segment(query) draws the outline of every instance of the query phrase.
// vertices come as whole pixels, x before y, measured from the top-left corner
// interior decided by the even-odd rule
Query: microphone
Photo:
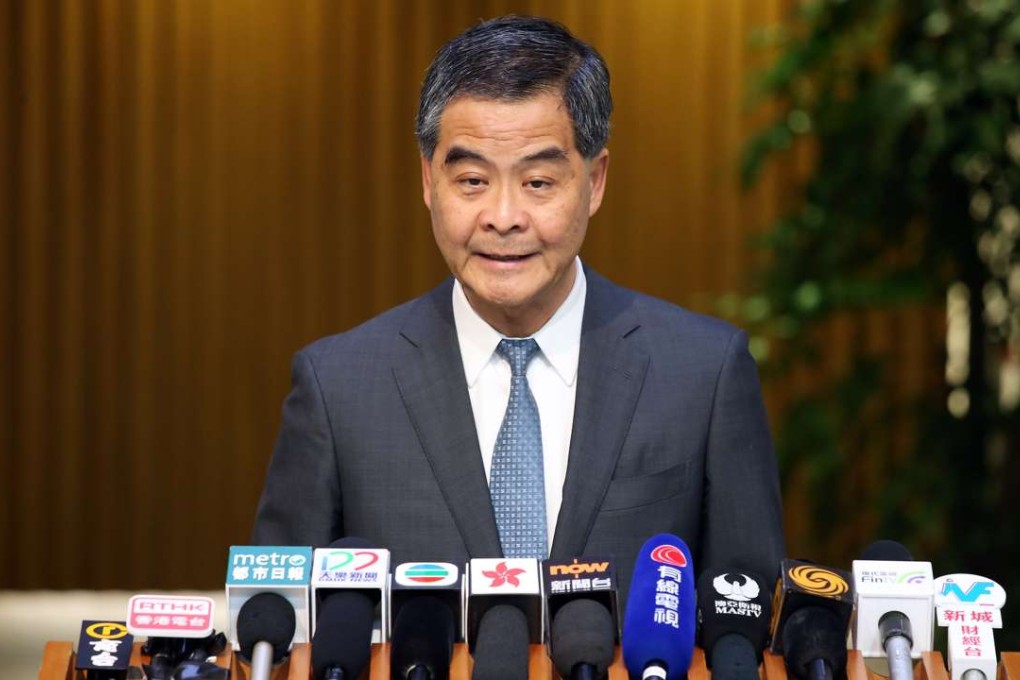
[[[697,584],[697,599],[701,646],[705,652],[707,664],[715,680],[758,680],[758,669],[768,638],[771,609],[770,593],[764,580],[754,572],[736,569],[732,570],[708,569],[701,574]]]
[[[308,547],[284,546],[230,546],[226,577],[226,593],[228,608],[229,640],[235,651],[241,651],[241,646],[238,637],[238,619],[243,606],[251,597],[264,592],[271,592],[285,598],[291,606],[295,627],[292,634],[294,643],[304,643],[309,641],[309,585],[312,563],[312,549]]]
[[[610,558],[585,556],[566,561],[558,560],[545,560],[542,565],[545,599],[545,621],[549,624],[555,617],[561,607],[569,602],[580,598],[593,600],[600,603],[609,610],[614,626],[614,644],[618,639],[617,583],[614,566]]]
[[[543,639],[543,604],[538,560],[530,558],[476,558],[469,561],[467,569],[466,639],[474,660],[472,676],[478,680],[520,677],[527,677],[530,644],[540,644]],[[518,616],[511,609],[517,610]]]
[[[781,634],[784,659],[788,673],[800,680],[832,680],[846,676],[847,653],[846,642],[846,626],[832,609],[814,605],[808,605],[799,608],[787,618]]]
[[[395,621],[402,607],[409,601],[423,595],[428,595],[442,600],[453,613],[455,625],[455,642],[463,639],[460,633],[463,610],[464,588],[460,571],[456,565],[444,562],[406,562],[396,566],[393,573],[390,591],[390,618]]]
[[[367,540],[355,537],[338,539],[331,547],[315,549],[311,579],[312,599],[312,620],[317,621],[318,610],[332,593],[348,591],[362,591],[375,603],[380,604],[381,613],[379,635],[377,639],[373,630],[373,643],[388,640],[389,606],[389,576],[390,552],[385,549],[365,547]]]
[[[262,592],[248,599],[241,608],[237,618],[236,631],[242,658],[250,663],[251,669],[250,680],[270,680],[272,667],[283,660],[286,656],[294,637],[296,626],[296,618],[294,608],[288,600],[280,595],[272,592]]]
[[[133,638],[124,622],[85,620],[82,622],[76,656],[76,670],[84,671],[84,677],[88,680],[124,680],[128,672],[133,646]]]
[[[932,650],[932,611],[934,595],[931,562],[915,562],[909,551],[896,541],[880,540],[870,545],[853,564],[856,607],[856,621],[853,631],[853,646],[866,658],[887,658],[889,666],[889,677],[893,680],[913,680],[913,658],[920,658],[922,652]]]
[[[357,587],[340,588],[320,583],[315,579],[313,604],[316,610],[311,652],[313,675],[314,680],[352,680],[358,678],[370,660],[375,607],[381,601],[382,589],[375,587],[377,579],[361,578]],[[371,555],[376,554],[368,540],[351,536],[338,539],[324,552],[316,551],[316,563],[323,568],[315,574],[329,573],[329,560],[345,553],[350,556],[347,564],[364,564],[368,561],[358,555],[364,551]]]
[[[851,575],[847,572],[798,560],[784,559],[781,564],[781,576],[777,582],[773,608],[771,652],[783,654],[789,672],[801,679],[824,680],[845,678],[847,657],[846,642],[847,631],[853,608],[853,590],[851,584]],[[789,644],[793,646],[791,650],[786,649]]]
[[[971,574],[949,574],[935,580],[935,601],[938,624],[948,628],[947,653],[952,680],[982,680],[996,678],[997,665],[993,628],[1002,628],[1001,607],[1005,604],[1006,596],[1005,590],[996,582],[988,578]]]
[[[624,621],[622,641],[623,660],[630,676],[634,678],[684,679],[693,658],[695,630],[695,587],[693,575],[693,565],[689,549],[681,539],[671,534],[660,534],[647,540],[638,553],[633,572]]]
[[[563,605],[551,621],[550,648],[553,664],[562,677],[574,680],[600,680],[608,677],[608,667],[613,661],[615,649],[614,643],[616,627],[609,611],[603,604],[591,599],[575,599]]]
[[[423,595],[408,600],[401,608],[393,623],[390,660],[391,676],[394,680],[448,680],[455,634],[455,625],[453,612],[443,600],[431,595]]]
[[[208,657],[218,655],[226,646],[226,637],[213,632],[214,601],[205,596],[188,596],[140,594],[131,597],[128,604],[127,630],[135,636],[149,636],[142,650],[142,654],[150,657],[150,663],[142,665],[148,680],[169,680],[176,675],[199,672],[204,679],[226,678],[228,670],[204,662]]]
[[[482,616],[478,628],[475,647],[472,651],[474,658],[472,673],[472,680],[518,680],[529,677],[529,626],[526,615],[520,608],[509,604],[498,604],[488,609]]]

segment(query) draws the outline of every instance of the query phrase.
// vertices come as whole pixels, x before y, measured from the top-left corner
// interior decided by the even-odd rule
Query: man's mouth
[[[510,254],[480,253],[482,257],[495,261],[504,262],[511,262],[520,261],[531,257],[531,254],[516,255]]]

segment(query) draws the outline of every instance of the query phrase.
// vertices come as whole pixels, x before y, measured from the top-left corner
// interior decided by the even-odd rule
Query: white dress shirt
[[[576,275],[572,289],[563,303],[546,324],[532,336],[541,350],[528,364],[527,379],[538,408],[541,425],[549,548],[552,543],[561,502],[572,430],[581,332],[586,291],[586,281],[580,261],[576,258]],[[509,363],[496,352],[497,345],[504,337],[480,317],[470,305],[459,281],[454,282],[452,297],[454,319],[486,476],[489,480],[493,451],[509,398],[511,375]]]

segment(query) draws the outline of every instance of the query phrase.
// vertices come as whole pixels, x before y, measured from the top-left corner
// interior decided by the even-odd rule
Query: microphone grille
[[[604,677],[615,653],[615,631],[611,613],[605,606],[598,602],[588,599],[578,599],[567,603],[557,611],[551,625],[551,654],[554,665],[563,677],[571,677],[572,670],[578,664],[583,663],[595,666],[597,677]]]
[[[914,558],[908,549],[900,543],[892,540],[884,539],[873,542],[862,553],[860,559],[872,561],[914,561]]]
[[[244,603],[239,612],[237,622],[237,634],[242,656],[250,661],[255,644],[261,641],[269,642],[274,647],[273,658],[274,664],[283,659],[293,639],[296,628],[296,615],[293,607],[287,599],[278,594],[270,592],[263,592],[255,595]]]

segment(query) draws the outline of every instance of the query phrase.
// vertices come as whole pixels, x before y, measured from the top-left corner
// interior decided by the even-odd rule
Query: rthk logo
[[[500,562],[496,567],[494,571],[482,571],[483,575],[492,579],[491,587],[497,587],[502,586],[508,583],[515,587],[520,586],[520,582],[517,576],[526,572],[524,569],[514,568],[508,568],[505,562]]]

